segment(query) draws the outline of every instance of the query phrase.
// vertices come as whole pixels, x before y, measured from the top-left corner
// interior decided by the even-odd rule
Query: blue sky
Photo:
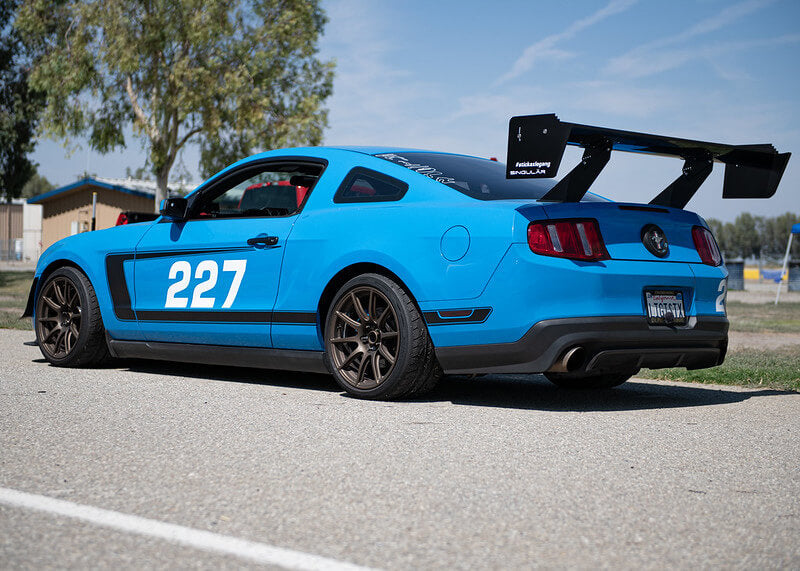
[[[334,0],[323,2],[330,19],[321,46],[322,57],[338,61],[333,98],[329,99],[330,121],[325,144],[398,145],[505,158],[508,119],[514,115],[556,112],[565,121],[736,144],[773,143],[779,151],[800,152],[800,3],[795,0],[708,0],[657,2],[645,0],[575,1],[561,3],[529,2],[427,1]],[[592,190],[618,200],[648,201],[680,173],[680,160],[615,153]],[[731,220],[740,212],[768,215],[800,210],[800,157],[791,160],[775,198],[768,200],[721,200],[723,166],[719,164],[688,207],[707,217]],[[102,176],[117,177],[145,162],[140,144],[131,138],[127,150],[104,156],[81,149],[69,156],[58,142],[42,141],[34,156],[41,172],[54,183],[67,184],[86,169]],[[198,183],[196,150],[190,149],[181,157],[185,168]],[[560,176],[579,160],[580,150],[569,148]]]

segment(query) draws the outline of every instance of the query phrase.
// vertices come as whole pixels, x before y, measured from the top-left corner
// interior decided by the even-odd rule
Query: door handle
[[[253,246],[257,245],[261,245],[272,246],[277,245],[278,241],[278,236],[257,236],[247,240],[247,244]]]

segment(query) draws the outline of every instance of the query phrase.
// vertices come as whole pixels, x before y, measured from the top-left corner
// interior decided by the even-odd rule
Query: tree
[[[713,218],[708,218],[706,221],[716,240],[720,250],[726,259],[730,259],[732,258],[731,229],[732,225]]]
[[[141,166],[132,171],[130,167],[126,167],[126,177],[129,178],[148,181],[152,180],[151,178],[151,174],[146,167]]]
[[[130,124],[149,150],[149,163],[157,183],[156,206],[166,194],[170,172],[182,148],[189,143],[200,144],[202,172],[207,175],[236,160],[259,150],[302,144],[320,144],[328,113],[321,105],[332,92],[333,63],[317,59],[317,42],[327,18],[316,0],[77,0],[29,0],[20,8],[17,24],[37,56],[30,82],[47,93],[48,101],[43,120],[46,132],[57,139],[87,134],[90,145],[102,154],[125,144],[124,129]]]
[[[765,230],[763,239],[765,255],[775,259],[781,259],[784,257],[787,243],[791,228],[796,223],[800,223],[800,216],[792,213],[787,212],[779,216],[767,219],[765,225]],[[793,258],[797,257],[800,253],[800,240],[797,235],[793,240],[791,253]]]
[[[756,216],[746,213],[739,215],[733,223],[720,221],[715,219],[707,219],[708,223],[717,240],[720,249],[727,260],[737,258],[758,257],[762,255],[775,261],[783,258],[788,238],[792,225],[800,222],[800,215],[788,212],[779,216],[768,218]],[[794,239],[792,247],[792,257],[800,257],[800,240]]]
[[[736,257],[747,258],[752,256],[758,258],[761,254],[763,239],[764,218],[759,216],[754,216],[746,212],[738,215],[731,227],[729,235],[731,254]]]
[[[38,119],[43,103],[42,95],[30,89],[28,82],[29,69],[24,46],[12,24],[18,0],[0,0],[0,62],[0,196],[8,200],[19,197],[25,184],[36,171],[35,166],[26,156],[33,151],[35,144],[34,136]]]
[[[22,188],[20,196],[24,198],[30,198],[53,190],[55,187],[48,179],[35,172],[33,175]]]

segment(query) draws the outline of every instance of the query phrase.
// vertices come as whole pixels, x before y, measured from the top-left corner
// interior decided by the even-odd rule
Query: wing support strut
[[[709,153],[703,153],[699,156],[690,156],[685,158],[682,174],[659,194],[648,203],[652,205],[665,206],[677,208],[684,208],[713,170],[713,156]]]
[[[612,142],[608,138],[599,137],[585,144],[582,160],[548,192],[539,200],[547,202],[579,202],[586,193],[610,159],[612,146]]]

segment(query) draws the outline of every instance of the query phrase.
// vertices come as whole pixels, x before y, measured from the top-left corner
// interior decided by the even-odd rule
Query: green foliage
[[[200,145],[202,172],[207,174],[256,151],[285,146],[320,143],[328,112],[321,106],[332,90],[333,63],[317,59],[317,43],[326,20],[318,0],[153,0],[142,2],[127,0],[28,0],[20,10],[16,23],[37,55],[31,83],[48,94],[48,102],[44,117],[45,131],[58,138],[87,134],[93,148],[103,153],[125,144],[124,127],[131,123],[136,134],[146,138],[149,150],[148,162],[160,188],[156,203],[165,195],[168,177],[180,151],[189,141]]]
[[[756,257],[760,255],[777,259],[783,258],[792,225],[800,222],[800,215],[788,212],[779,216],[770,218],[743,213],[739,215],[733,223],[726,223],[713,219],[707,219],[708,223],[717,240],[718,244],[726,259]],[[796,236],[792,245],[792,258],[800,258],[800,240]]]
[[[21,197],[26,198],[30,198],[53,190],[56,187],[46,178],[35,172],[33,175],[24,186],[21,192]]]
[[[148,181],[152,180],[152,174],[146,168],[141,166],[131,171],[130,167],[126,167],[126,177],[138,180],[143,180]]]
[[[35,172],[35,166],[26,156],[33,151],[35,144],[33,136],[37,125],[38,117],[44,101],[41,93],[31,90],[28,84],[29,67],[24,46],[17,31],[11,24],[18,4],[18,0],[0,0],[0,197],[7,200],[19,197],[25,184]]]

